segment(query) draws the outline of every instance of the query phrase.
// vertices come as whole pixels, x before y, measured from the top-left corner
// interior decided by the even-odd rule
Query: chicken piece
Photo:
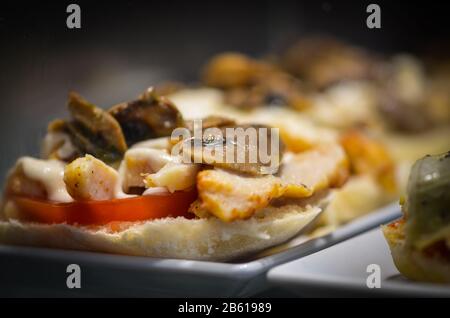
[[[358,131],[351,131],[344,134],[341,138],[341,143],[345,150],[350,161],[351,168],[352,172],[359,175],[362,174],[369,174],[375,176],[378,181],[384,188],[387,192],[395,192],[397,188],[395,173],[395,164],[388,151],[384,145]]]
[[[200,199],[198,199],[193,202],[192,203],[189,208],[189,212],[194,214],[199,218],[209,218],[213,216],[213,215],[206,210]]]
[[[284,195],[287,197],[300,198],[311,195],[316,192],[331,187],[339,187],[344,184],[348,177],[349,173],[349,165],[344,151],[339,145],[333,144],[321,146],[311,150],[296,154],[291,154],[291,156],[287,156],[282,166],[280,173],[280,177],[286,189]]]
[[[84,157],[78,158],[66,166],[64,173],[64,180],[67,190],[72,197],[76,200],[84,201],[89,200],[109,200],[114,198],[119,181],[119,175],[117,171],[91,155],[87,155]]]
[[[125,154],[124,159],[119,170],[122,178],[122,185],[123,191],[128,192],[131,187],[138,187],[143,188],[145,187],[144,180],[144,174],[154,173],[158,171],[168,163],[174,159],[165,150],[146,148],[134,148],[129,150]]]
[[[314,148],[315,145],[325,143],[332,143],[338,140],[337,133],[332,129],[324,127],[319,127],[310,120],[298,112],[288,111],[284,109],[276,108],[267,108],[265,109],[260,109],[251,113],[251,120],[256,123],[268,125],[278,128],[280,137],[287,150],[294,152],[302,152]]]
[[[200,166],[193,164],[185,164],[181,163],[181,158],[171,155],[166,151],[161,149],[141,148],[134,148],[127,151],[119,171],[122,179],[122,188],[127,194],[133,188],[138,188],[165,187],[171,192],[188,189],[194,185],[196,181],[196,176]]]
[[[200,166],[195,164],[186,164],[180,163],[170,162],[165,165],[160,170],[155,173],[145,175],[144,182],[147,188],[154,187],[165,187],[171,192],[188,189],[194,186],[196,182],[196,177]]]
[[[271,175],[256,177],[243,175],[219,169],[201,171],[197,177],[197,185],[201,202],[201,209],[205,209],[222,220],[229,222],[238,219],[245,219],[251,217],[257,209],[262,208],[268,205],[271,199],[276,198],[281,196],[283,192],[283,187],[280,179]]]
[[[268,175],[259,177],[253,176],[247,176],[217,169],[203,171],[198,174],[197,181],[200,202],[191,208],[192,212],[201,211],[202,216],[204,210],[227,222],[239,219],[249,218],[259,209],[267,206],[272,199],[282,197],[299,198],[310,197],[316,192],[330,187],[339,186],[344,183],[348,175],[348,163],[344,152],[339,145],[330,144],[295,155],[287,156],[283,163],[278,176]]]

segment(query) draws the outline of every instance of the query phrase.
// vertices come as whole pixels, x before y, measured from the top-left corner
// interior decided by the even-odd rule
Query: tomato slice
[[[178,191],[171,194],[159,194],[140,196],[131,198],[107,200],[108,201],[80,201],[68,203],[59,203],[38,199],[21,196],[11,196],[8,198],[15,203],[19,210],[21,219],[29,221],[51,224],[58,223],[62,223],[86,225],[103,225],[111,222],[120,221],[130,222],[161,218],[182,216],[188,218],[194,217],[188,210],[189,206],[197,197],[197,193],[195,189],[187,191]]]

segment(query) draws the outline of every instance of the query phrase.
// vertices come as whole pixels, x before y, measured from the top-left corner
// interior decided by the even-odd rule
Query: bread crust
[[[387,241],[390,248],[394,263],[398,269],[403,275],[412,280],[439,283],[450,283],[450,264],[447,260],[429,257],[424,254],[409,247],[405,244],[405,239],[403,225],[394,223],[382,227],[383,233]]]
[[[250,219],[225,223],[214,217],[198,219],[187,219],[183,217],[173,218],[167,218],[125,225],[121,231],[111,231],[110,227],[86,227],[63,224],[43,224],[22,222],[17,220],[0,221],[0,242],[6,244],[36,246],[90,251],[139,256],[216,261],[225,261],[235,258],[279,244],[295,236],[299,231],[312,222],[321,211],[321,207],[313,206],[286,205],[281,207],[268,207],[262,210]]]

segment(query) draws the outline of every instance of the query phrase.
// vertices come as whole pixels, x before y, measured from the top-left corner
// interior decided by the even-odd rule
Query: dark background
[[[432,45],[445,53],[444,45],[450,42],[448,20],[450,5],[442,1],[423,1],[419,4],[405,1],[298,1],[252,0],[202,1],[194,0],[144,1],[74,1],[1,2],[0,7],[0,97],[0,179],[20,154],[36,155],[48,121],[66,115],[66,97],[69,90],[76,90],[93,102],[105,107],[134,97],[147,87],[163,80],[181,80],[196,82],[201,67],[211,55],[226,50],[236,50],[256,56],[279,51],[301,36],[315,34],[330,34],[358,45],[364,46],[384,54],[406,51],[421,55]],[[372,31],[366,27],[366,6],[373,2],[381,6],[382,29]],[[81,5],[82,29],[69,30],[66,26],[66,6],[72,2]],[[266,296],[277,295],[270,291]]]
[[[202,65],[212,54],[226,50],[238,50],[256,56],[280,50],[299,37],[312,34],[331,34],[348,41],[385,53],[400,51],[411,51],[420,54],[433,43],[449,42],[448,18],[450,5],[440,1],[427,1],[420,4],[403,1],[376,1],[381,7],[383,28],[370,30],[366,26],[366,7],[371,1],[319,1],[231,0],[223,1],[170,0],[164,1],[62,1],[2,2],[0,6],[0,68],[1,72],[0,83],[0,144],[2,148],[0,164],[0,176],[4,176],[7,169],[20,154],[36,154],[48,120],[65,115],[66,109],[65,103],[68,90],[75,90],[94,102],[105,107],[132,98],[149,86],[168,79],[195,81]],[[81,5],[82,28],[69,30],[66,26],[66,6],[72,2]]]

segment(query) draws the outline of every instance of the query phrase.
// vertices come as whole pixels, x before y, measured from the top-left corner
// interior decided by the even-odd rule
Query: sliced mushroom
[[[234,106],[244,109],[250,109],[263,106],[288,106],[298,110],[302,110],[308,108],[311,104],[309,93],[302,83],[297,79],[283,72],[270,72],[261,77],[257,77],[253,85],[249,87],[241,87],[228,90],[225,95],[225,101]]]
[[[273,136],[277,143],[272,146],[272,132],[271,127],[260,125],[232,125],[220,127],[211,127],[204,130],[202,140],[199,140],[194,137],[183,141],[183,151],[187,151],[191,159],[196,163],[200,163],[228,169],[253,175],[272,174],[277,172],[281,159],[284,148],[283,144],[277,136]],[[264,145],[265,149],[259,149]]]
[[[114,163],[121,159],[127,149],[127,145],[121,128],[118,122],[111,115],[85,100],[76,93],[70,93],[68,107],[72,116],[72,120],[64,124],[66,130],[69,134],[74,145],[79,149],[82,154],[90,154],[108,163]]]
[[[79,123],[92,133],[104,139],[108,145],[110,145],[118,151],[124,153],[127,149],[127,145],[119,123],[108,113],[83,99],[82,97],[75,93],[71,93],[69,96],[69,110],[74,120]]]
[[[410,133],[415,133],[422,132],[433,126],[433,123],[428,113],[424,103],[408,103],[404,102],[398,97],[395,91],[385,90],[379,98],[378,109],[388,127],[399,132]]]
[[[79,149],[73,144],[72,139],[68,131],[66,121],[61,119],[57,119],[51,122],[50,122],[47,129],[47,133],[42,143],[41,148],[41,157],[45,159],[55,159],[63,161],[69,162],[81,156]]]
[[[394,57],[390,63],[386,65],[383,75],[379,81],[379,98],[378,109],[388,127],[401,132],[406,132],[410,133],[423,131],[434,126],[434,123],[430,115],[430,104],[427,98],[428,92],[430,91],[429,82],[426,76],[424,67],[420,61],[413,57],[408,55],[400,55]]]
[[[215,127],[221,127],[228,126],[228,127],[232,126],[236,124],[235,120],[230,118],[219,116],[212,115],[206,117],[201,120],[201,125],[202,129],[205,129]],[[193,131],[195,127],[194,126],[194,120],[186,120],[185,123],[185,127],[191,131]]]
[[[79,151],[80,155],[90,154],[106,163],[110,164],[114,164],[121,160],[123,153],[118,151],[117,149],[107,144],[104,139],[97,135],[93,134],[78,122],[67,122],[66,126],[73,144],[74,144]]]
[[[371,78],[374,74],[374,60],[367,52],[359,48],[351,46],[328,37],[314,37],[303,39],[287,50],[282,59],[282,64],[287,71],[296,76],[303,79],[317,88],[322,89],[327,87],[337,82],[348,80],[357,80]]]
[[[257,70],[255,61],[245,55],[238,53],[229,52],[227,53],[220,54],[212,58],[204,68],[203,77],[203,81],[209,86],[227,89],[230,88],[244,86],[250,84]]]
[[[155,93],[154,88],[150,88],[136,100],[131,102],[119,104],[111,108],[109,112],[120,124],[122,128],[128,145],[130,146],[135,143],[146,139],[169,136],[175,128],[183,126],[184,122],[181,114],[173,103],[166,98]]]

